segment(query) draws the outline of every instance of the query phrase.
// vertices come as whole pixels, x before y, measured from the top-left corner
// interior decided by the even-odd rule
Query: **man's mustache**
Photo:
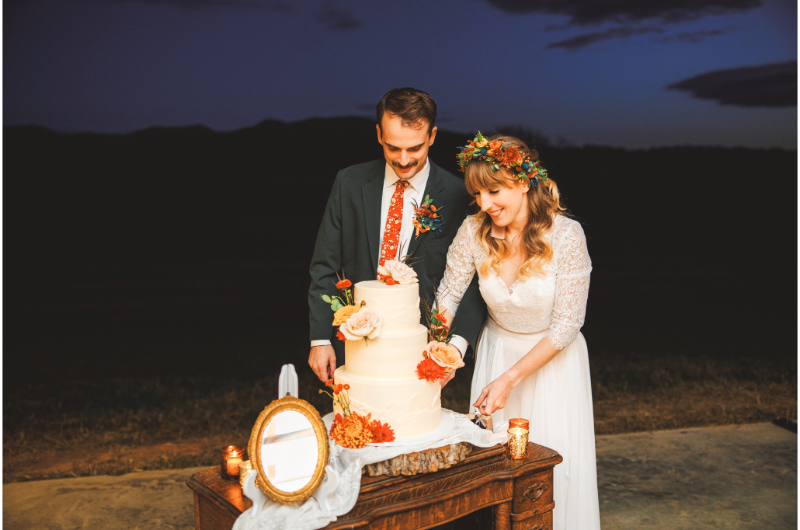
[[[418,161],[414,161],[404,166],[399,164],[395,162],[392,162],[392,165],[400,169],[407,169],[415,166],[418,165]]]

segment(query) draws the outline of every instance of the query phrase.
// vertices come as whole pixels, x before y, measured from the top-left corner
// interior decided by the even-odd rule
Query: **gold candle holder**
[[[221,476],[226,479],[235,480],[239,478],[239,465],[243,460],[244,453],[243,449],[233,445],[229,445],[221,450]]]
[[[529,431],[529,421],[523,418],[513,418],[509,420],[509,428],[521,428]]]
[[[251,462],[248,460],[239,463],[239,478],[240,486],[243,486],[245,480],[249,474],[252,470]]]
[[[528,434],[528,430],[523,428],[515,427],[508,430],[509,437],[508,446],[510,458],[516,460],[526,459],[527,454]]]

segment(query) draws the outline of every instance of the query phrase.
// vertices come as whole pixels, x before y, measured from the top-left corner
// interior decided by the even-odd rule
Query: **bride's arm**
[[[474,217],[467,217],[462,224],[449,248],[446,261],[446,268],[441,282],[438,289],[437,297],[440,305],[439,309],[445,317],[447,322],[451,322],[464,295],[471,283],[476,271],[476,267],[472,247],[475,225]]]
[[[575,223],[568,228],[559,245],[559,259],[556,274],[556,292],[549,336],[543,339],[510,369],[483,389],[474,406],[478,407],[482,414],[489,414],[504,407],[511,390],[526,378],[535,373],[553,359],[557,353],[567,346],[574,340],[584,323],[591,268],[591,264],[583,231],[579,224]]]

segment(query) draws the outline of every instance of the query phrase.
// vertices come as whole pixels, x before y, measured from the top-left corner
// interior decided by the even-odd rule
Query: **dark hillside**
[[[110,345],[147,327],[234,322],[268,331],[290,320],[294,330],[291,349],[302,350],[305,339],[307,265],[330,188],[338,168],[381,157],[373,122],[357,117],[283,123],[269,120],[250,128],[220,134],[201,126],[176,129],[155,128],[126,135],[58,134],[37,127],[5,127],[4,133],[6,373],[44,363],[43,372],[73,378],[76,363],[49,362],[42,350],[57,358],[66,353],[71,360],[88,356],[93,370],[114,372]],[[654,354],[713,350],[722,355],[753,353],[755,348],[795,363],[796,221],[797,153],[779,150],[677,147],[635,151],[604,147],[540,147],[540,155],[574,216],[584,224],[594,265],[586,333],[593,352],[633,350]],[[455,149],[468,135],[440,131],[431,153],[432,160],[456,174]],[[156,368],[142,360],[143,374]]]

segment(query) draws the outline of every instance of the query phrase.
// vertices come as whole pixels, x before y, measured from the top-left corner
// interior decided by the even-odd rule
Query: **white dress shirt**
[[[414,202],[419,206],[424,198],[424,192],[430,173],[430,161],[426,158],[426,164],[420,171],[408,180],[409,186],[405,187],[403,198],[403,214],[399,236],[398,255],[392,259],[403,258],[408,250],[411,240],[415,233],[413,222],[414,214]],[[385,165],[381,212],[380,237],[378,248],[379,253],[382,246],[387,218],[392,196],[395,192],[397,180],[400,180],[388,162]],[[463,356],[468,346],[468,340],[454,334],[450,343],[458,348]],[[310,346],[328,345],[332,343],[328,340],[312,340]]]

